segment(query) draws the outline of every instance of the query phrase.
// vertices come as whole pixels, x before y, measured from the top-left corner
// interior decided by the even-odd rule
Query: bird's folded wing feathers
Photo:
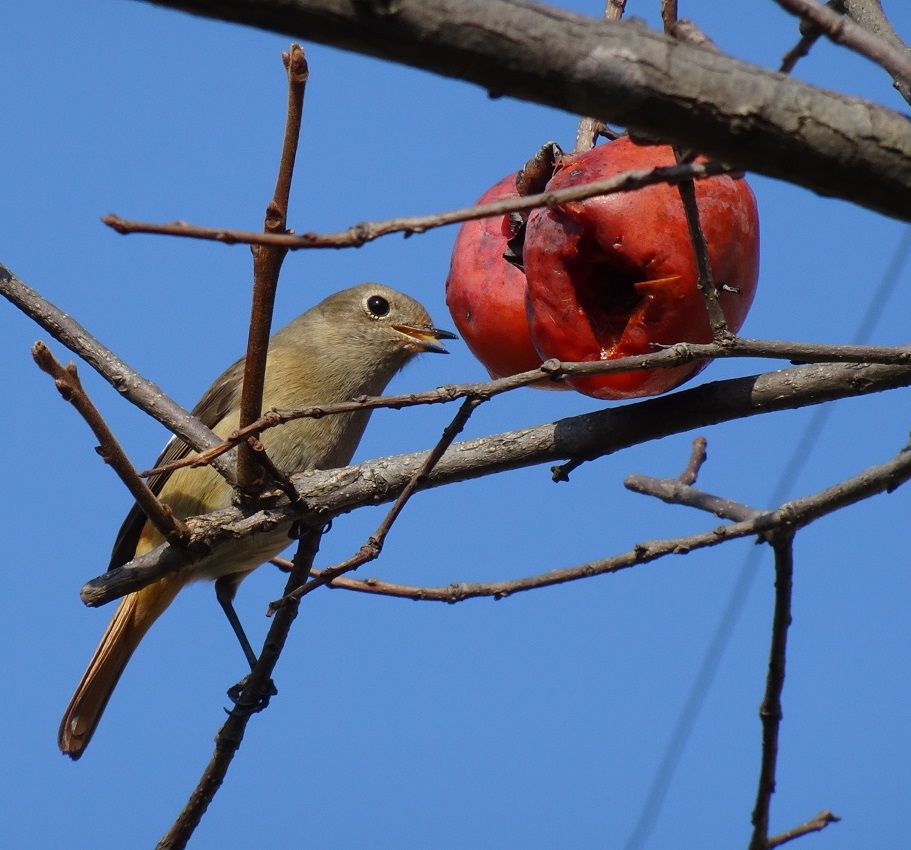
[[[241,358],[226,370],[206,392],[190,413],[212,430],[237,405],[245,359]],[[129,562],[134,556],[147,516],[135,502],[123,523],[115,540],[108,569],[113,569]],[[162,466],[190,455],[190,447],[182,440],[175,436],[168,442],[154,466]],[[147,483],[154,494],[160,494],[171,473],[163,472],[150,477]]]

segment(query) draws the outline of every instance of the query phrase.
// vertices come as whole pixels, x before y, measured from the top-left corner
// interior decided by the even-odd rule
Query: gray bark
[[[153,0],[158,4],[224,20],[234,21],[399,62],[479,84],[495,95],[508,95],[621,124],[650,137],[690,147],[743,168],[792,182],[822,194],[843,198],[900,219],[911,221],[911,122],[903,115],[865,101],[810,86],[772,71],[674,40],[632,21],[612,24],[545,6],[506,0],[201,0]]]

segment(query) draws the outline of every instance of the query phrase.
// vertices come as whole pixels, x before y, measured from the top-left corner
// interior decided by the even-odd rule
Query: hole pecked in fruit
[[[634,285],[644,279],[643,270],[625,263],[615,255],[605,254],[603,250],[590,243],[582,243],[570,274],[575,285],[576,299],[586,316],[603,356],[610,357],[621,338],[631,317],[635,315],[643,300],[643,296]]]

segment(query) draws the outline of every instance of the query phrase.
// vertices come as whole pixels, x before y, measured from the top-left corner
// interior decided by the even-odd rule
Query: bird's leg
[[[238,575],[232,574],[217,579],[215,583],[216,598],[220,605],[240,644],[242,650],[252,671],[258,659],[247,637],[234,608],[233,602],[238,586]]]
[[[236,636],[247,661],[252,671],[258,659],[247,637],[234,608],[233,602],[240,579],[244,574],[233,574],[217,579],[215,583],[216,597],[224,613]],[[277,694],[277,689],[270,678],[263,693],[257,696],[253,705],[249,710],[253,712],[259,711],[267,706],[272,696]],[[248,677],[245,676],[242,680],[228,689],[227,694],[229,698],[236,706],[243,695]]]

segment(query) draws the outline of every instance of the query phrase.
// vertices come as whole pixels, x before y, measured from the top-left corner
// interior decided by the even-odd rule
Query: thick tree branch
[[[376,579],[355,580],[341,577],[329,583],[330,587],[421,601],[437,601],[451,604],[478,597],[501,599],[514,594],[615,572],[674,554],[686,554],[696,549],[710,547],[726,541],[752,535],[789,534],[819,518],[877,493],[890,492],[911,477],[911,451],[906,447],[892,460],[869,468],[861,473],[822,491],[787,503],[772,511],[760,512],[735,502],[683,488],[669,501],[689,505],[721,515],[743,518],[707,531],[676,538],[646,541],[625,552],[607,559],[510,580],[485,583],[458,582],[442,587],[417,587],[392,583]],[[280,567],[286,562],[278,558]],[[325,575],[315,571],[314,577]]]
[[[340,403],[295,409],[272,409],[246,428],[235,431],[223,442],[207,450],[168,464],[141,472],[143,477],[188,466],[202,466],[252,435],[299,418],[316,418],[359,410],[380,408],[399,409],[417,405],[444,403],[470,396],[489,398],[511,390],[549,380],[561,380],[565,377],[615,373],[622,371],[678,365],[697,359],[736,357],[780,358],[796,362],[843,362],[893,364],[911,364],[911,347],[799,343],[759,340],[735,337],[723,343],[678,343],[654,354],[635,355],[611,361],[598,361],[579,363],[565,363],[553,359],[547,361],[538,369],[495,380],[457,385],[446,385],[432,390],[398,395],[363,397]]]
[[[726,56],[673,40],[631,21],[610,24],[550,7],[507,0],[408,0],[342,3],[319,0],[155,0],[159,4],[198,14],[243,23],[396,61],[479,84],[497,95],[508,95],[560,108],[575,114],[596,115],[661,140],[690,147],[722,161],[798,184],[821,194],[840,197],[904,220],[911,220],[911,135],[906,117],[888,109],[811,86]]]
[[[594,458],[662,437],[734,419],[911,385],[911,368],[905,366],[825,365],[799,367],[750,377],[710,383],[667,396],[453,445],[421,486],[430,488],[511,469],[576,457]],[[339,470],[309,471],[293,476],[301,497],[315,515],[313,522],[350,511],[358,506],[394,500],[425,458],[423,452],[377,460]],[[192,557],[202,560],[204,551],[231,544],[232,540],[266,529],[290,525],[297,518],[294,510],[279,506],[247,515],[234,507],[189,521],[197,551]],[[97,606],[140,588],[184,563],[187,556],[178,554],[173,548],[164,546],[87,583],[80,594],[87,605]]]

